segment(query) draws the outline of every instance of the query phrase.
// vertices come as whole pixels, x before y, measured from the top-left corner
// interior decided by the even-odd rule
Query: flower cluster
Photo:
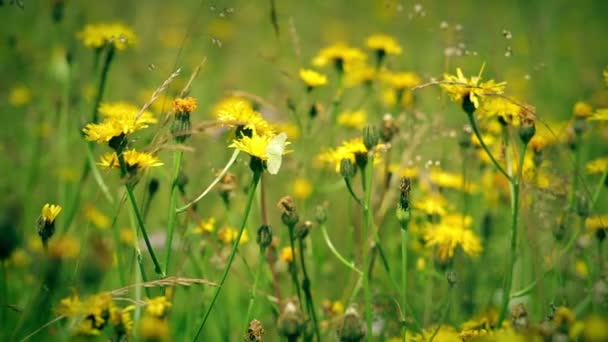
[[[136,44],[137,40],[137,37],[134,31],[129,27],[120,23],[99,23],[95,24],[87,24],[77,35],[77,36],[87,48],[100,49],[107,45],[111,45],[118,50],[124,50]]]

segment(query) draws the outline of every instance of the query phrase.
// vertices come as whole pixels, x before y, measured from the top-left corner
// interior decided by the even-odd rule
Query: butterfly
[[[280,133],[272,138],[268,144],[266,148],[266,154],[269,156],[266,162],[266,166],[269,173],[273,175],[277,174],[281,166],[282,160],[282,155],[284,154],[286,145],[290,143],[287,142],[287,135],[284,133]]]

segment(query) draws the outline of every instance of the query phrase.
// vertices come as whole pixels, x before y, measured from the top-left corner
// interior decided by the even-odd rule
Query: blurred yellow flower
[[[348,70],[358,63],[364,63],[367,57],[361,50],[349,46],[343,43],[336,43],[320,50],[316,57],[313,59],[312,64],[318,67],[323,67],[331,64],[341,71]]]
[[[425,232],[424,237],[428,246],[437,246],[437,257],[442,261],[446,261],[453,257],[456,247],[460,246],[467,255],[475,257],[481,253],[483,249],[480,239],[474,232],[457,220],[451,220],[451,222],[441,222],[438,224],[429,224]]]
[[[469,192],[477,191],[477,186],[470,181],[465,184],[462,174],[451,173],[449,172],[443,171],[437,168],[431,170],[429,177],[432,183],[439,187],[443,188],[447,188]]]
[[[366,41],[366,46],[370,49],[377,51],[382,54],[394,55],[398,55],[402,53],[402,48],[393,37],[385,34],[375,34],[368,37]]]
[[[15,107],[19,107],[27,104],[31,102],[33,96],[31,91],[28,86],[22,85],[16,85],[9,90],[8,103]]]
[[[59,236],[48,241],[48,253],[51,258],[56,259],[66,260],[75,258],[79,255],[80,249],[80,245],[79,241],[74,238],[70,236]]]
[[[293,194],[296,199],[304,200],[308,198],[309,198],[313,191],[313,186],[308,179],[300,177],[297,177],[294,181],[292,186],[293,188]]]
[[[465,98],[468,98],[475,108],[479,108],[480,104],[480,99],[489,94],[502,94],[506,85],[506,82],[497,83],[493,80],[481,82],[481,75],[483,72],[484,68],[483,65],[478,76],[473,76],[470,78],[466,78],[460,68],[457,68],[457,72],[456,75],[444,74],[444,79],[440,86],[444,91],[446,91],[453,101],[461,101]]]
[[[345,127],[357,129],[363,129],[367,124],[367,112],[364,110],[359,110],[355,111],[345,111],[339,114],[337,119],[337,123],[342,126]]]
[[[300,79],[311,89],[327,84],[328,80],[326,76],[314,70],[308,69],[299,69],[299,75]]]
[[[197,102],[196,98],[192,97],[187,97],[185,98],[176,98],[173,102],[173,109],[176,114],[183,113],[190,113],[197,109]]]
[[[129,228],[125,228],[120,230],[120,242],[126,245],[132,245],[134,241],[134,237],[133,230]]]
[[[383,82],[384,82],[392,88],[398,90],[404,90],[412,88],[421,84],[423,82],[416,72],[401,72],[383,71],[381,74],[381,78]]]
[[[139,152],[134,149],[123,151],[123,156],[127,167],[127,171],[131,172],[139,170],[144,170],[151,167],[155,167],[164,165],[160,159],[150,153],[144,152]],[[119,160],[116,152],[109,152],[102,155],[97,165],[107,168],[120,168]]]
[[[588,120],[595,121],[608,121],[608,108],[602,108],[600,109],[599,109],[588,118]]]
[[[46,224],[53,224],[59,214],[62,210],[62,208],[60,205],[52,204],[47,203],[43,206],[40,218]]]
[[[587,230],[591,232],[593,232],[602,229],[608,229],[608,214],[599,214],[601,215],[596,215],[588,217],[585,221],[585,225]]]
[[[294,259],[294,251],[289,246],[281,249],[279,256],[279,260],[281,260],[284,262],[288,263],[292,263]]]
[[[577,101],[573,107],[573,113],[575,117],[587,118],[588,117],[592,115],[592,113],[593,109],[591,105],[586,102],[582,101]]]
[[[587,265],[585,261],[580,259],[577,259],[575,262],[575,271],[577,275],[581,278],[586,279],[589,273],[589,271]]]
[[[503,119],[506,122],[514,126],[519,126],[520,122],[520,117],[519,113],[523,110],[517,103],[516,99],[498,96],[487,96],[476,113],[480,119],[494,118],[498,117]]]
[[[96,49],[102,48],[107,44],[111,44],[118,50],[124,50],[128,47],[133,46],[136,42],[137,37],[134,31],[127,26],[120,23],[98,23],[96,24],[89,24],[84,27],[83,30],[77,33],[77,37],[81,40],[86,47]]]
[[[218,232],[218,240],[224,244],[231,244],[237,239],[238,235],[239,232],[235,229],[230,227],[222,227]],[[244,230],[240,240],[238,244],[243,244],[248,242],[249,240],[247,230]]]
[[[340,146],[334,149],[328,149],[322,152],[317,156],[317,160],[322,163],[325,163],[336,166],[335,167],[336,172],[340,172],[340,164],[343,159],[348,159],[355,164],[357,155],[358,156],[366,155],[368,151],[365,146],[361,137],[360,137],[349,140],[344,140]]]
[[[150,299],[146,299],[145,313],[149,315],[154,317],[161,318],[165,317],[169,309],[173,304],[168,300],[166,296],[158,296]]]
[[[109,218],[102,212],[90,203],[84,206],[84,215],[87,220],[98,228],[101,229],[105,229],[109,228],[111,223]]]
[[[262,116],[262,115],[254,110],[249,102],[236,97],[225,99],[215,106],[214,113],[219,122],[222,126],[240,128],[245,130],[254,131],[258,134],[264,136],[270,136],[275,134],[275,128],[266,121]]]
[[[209,233],[215,231],[216,220],[213,216],[209,218],[201,221],[197,227],[195,228],[195,232],[200,234]]]
[[[597,158],[588,162],[585,166],[587,173],[592,174],[603,174],[608,166],[608,157],[600,157],[602,158]]]
[[[445,215],[447,211],[446,208],[448,204],[447,200],[441,195],[437,193],[432,193],[420,198],[417,198],[414,202],[414,208],[428,215]]]
[[[165,341],[169,334],[169,325],[166,319],[161,319],[145,315],[145,316],[141,318],[138,325],[137,336],[145,341]]]
[[[592,314],[584,320],[584,326],[583,333],[587,341],[592,342],[608,341],[608,329],[605,328],[608,326],[608,320],[604,317],[599,316],[596,314]],[[606,76],[607,82],[608,84],[608,76]]]

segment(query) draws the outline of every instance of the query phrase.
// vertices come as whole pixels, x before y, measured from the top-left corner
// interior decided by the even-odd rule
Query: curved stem
[[[303,277],[302,286],[304,292],[307,305],[307,309],[310,314],[312,318],[316,337],[317,337],[317,341],[321,341],[321,337],[313,299],[311,289],[311,284],[310,279],[308,275],[305,263],[304,254],[304,246],[303,239],[299,239],[299,251],[300,261],[302,268]]]
[[[502,326],[502,323],[506,316],[509,302],[510,302],[510,294],[512,286],[513,270],[516,261],[517,245],[518,239],[517,228],[519,205],[519,196],[520,192],[519,185],[522,176],[523,164],[527,147],[527,144],[523,144],[522,150],[520,154],[520,158],[518,166],[518,173],[515,179],[509,178],[512,191],[512,211],[511,232],[510,255],[510,259],[504,280],[503,287],[503,294],[501,307],[497,326]]]
[[[173,167],[173,175],[171,183],[171,190],[169,208],[169,212],[167,232],[167,238],[165,248],[165,265],[164,274],[168,274],[169,270],[170,260],[172,252],[172,245],[174,229],[176,224],[176,218],[177,212],[175,209],[177,205],[178,186],[177,185],[181,164],[183,156],[183,151],[177,151],[174,156]]]
[[[363,275],[363,272],[356,267],[354,263],[355,262],[350,262],[345,259],[337,250],[336,248],[331,241],[326,228],[325,224],[323,224],[319,227],[323,235],[325,241],[327,245],[331,252],[335,255],[337,259],[341,262],[347,267],[355,272],[361,276]]]
[[[372,307],[372,300],[370,284],[370,277],[371,279],[370,268],[366,266],[369,264],[370,252],[368,248],[368,241],[372,227],[372,215],[370,212],[373,175],[373,154],[371,154],[363,174],[365,177],[361,178],[364,182],[365,202],[363,208],[363,242],[363,253],[364,267],[363,283],[365,302],[365,315],[368,334],[367,335],[367,340],[371,342],[372,340],[372,322],[373,318]]]
[[[358,204],[361,206],[363,206],[363,204],[361,200],[354,192],[352,188],[352,185],[350,181],[350,178],[346,177],[344,177],[344,180],[347,188],[350,194],[357,203]]]
[[[217,288],[209,306],[206,311],[203,317],[203,320],[196,333],[194,339],[195,342],[201,333],[220,294],[227,277],[230,270],[239,245],[239,243],[245,228],[249,214],[251,210],[255,195],[255,191],[257,187],[261,174],[258,172],[254,172],[251,186],[249,188],[247,202],[243,218],[238,235],[234,242],[232,250],[229,257],[218,287]]]
[[[204,191],[195,199],[184,206],[176,209],[176,213],[181,213],[185,211],[194,204],[201,200],[205,196],[206,196],[213,187],[221,180],[238,157],[239,151],[238,149],[235,149],[230,159],[220,173]]]
[[[480,143],[480,144],[486,153],[490,158],[497,170],[511,182],[513,181],[511,176],[509,176],[495,158],[488,148],[483,139],[476,124],[476,122],[473,114],[467,114],[468,118],[475,135]]]

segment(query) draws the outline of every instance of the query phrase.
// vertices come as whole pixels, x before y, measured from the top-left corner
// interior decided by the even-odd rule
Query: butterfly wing
[[[277,174],[281,166],[282,162],[282,156],[285,148],[285,144],[288,136],[284,133],[280,133],[271,139],[266,149],[266,152],[268,156],[267,163],[267,169],[269,173],[273,175]]]

